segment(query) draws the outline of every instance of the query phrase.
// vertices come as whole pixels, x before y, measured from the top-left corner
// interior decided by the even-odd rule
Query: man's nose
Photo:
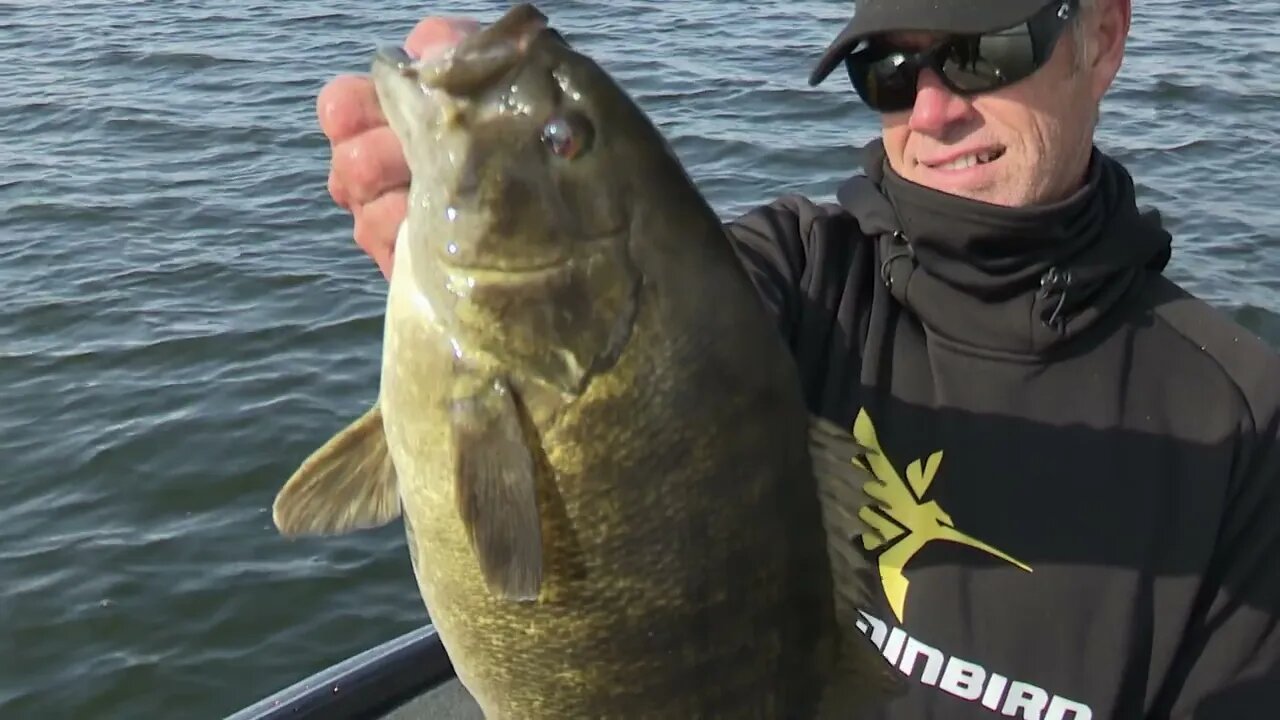
[[[930,135],[941,135],[946,128],[957,121],[966,118],[973,110],[967,99],[953,93],[942,83],[940,78],[932,70],[926,69],[919,73],[917,95],[909,120],[909,127],[912,131]]]

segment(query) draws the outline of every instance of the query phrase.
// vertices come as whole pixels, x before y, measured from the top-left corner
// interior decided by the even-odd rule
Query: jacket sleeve
[[[1237,441],[1236,466],[1225,516],[1220,525],[1218,543],[1198,600],[1202,610],[1187,627],[1170,682],[1165,686],[1166,702],[1157,704],[1155,717],[1194,720],[1215,720],[1280,716],[1280,408],[1280,363],[1272,352],[1266,352],[1267,359],[1247,395],[1263,399],[1261,413],[1251,412]]]
[[[780,332],[787,338],[791,338],[798,324],[802,306],[803,283],[815,236],[821,234],[818,228],[836,212],[835,206],[820,206],[799,195],[786,195],[767,205],[758,207],[726,223],[725,227],[735,250],[770,314],[775,318]]]

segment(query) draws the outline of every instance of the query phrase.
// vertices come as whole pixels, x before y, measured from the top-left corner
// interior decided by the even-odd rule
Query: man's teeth
[[[988,151],[979,153],[967,155],[937,167],[940,169],[949,170],[959,170],[969,168],[981,164],[985,164],[999,157],[1001,153],[994,151]]]

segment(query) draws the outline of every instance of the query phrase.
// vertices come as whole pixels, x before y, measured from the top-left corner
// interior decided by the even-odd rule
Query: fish
[[[521,3],[438,58],[415,58],[396,48],[377,49],[370,72],[383,113],[403,147],[411,178],[405,218],[396,239],[387,294],[378,398],[364,414],[307,457],[279,491],[273,505],[273,522],[287,538],[337,535],[404,521],[410,563],[425,606],[463,685],[488,718],[856,718],[902,692],[901,678],[854,623],[871,598],[872,570],[853,545],[866,532],[869,476],[853,460],[865,451],[845,429],[808,411],[796,365],[715,214],[654,122],[600,65],[575,49],[536,6]]]

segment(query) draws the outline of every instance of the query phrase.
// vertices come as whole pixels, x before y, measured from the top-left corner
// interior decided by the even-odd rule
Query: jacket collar
[[[1161,226],[1158,213],[1143,214],[1136,206],[1133,179],[1120,164],[1094,147],[1085,185],[1071,196],[1055,204],[1026,208],[1004,208],[943,193],[906,181],[888,166],[881,140],[864,147],[864,173],[843,183],[836,198],[858,221],[864,233],[878,243],[882,279],[896,299],[911,310],[932,331],[964,346],[1002,353],[1041,355],[1080,335],[1103,319],[1147,271],[1161,272],[1171,257],[1171,237]]]

